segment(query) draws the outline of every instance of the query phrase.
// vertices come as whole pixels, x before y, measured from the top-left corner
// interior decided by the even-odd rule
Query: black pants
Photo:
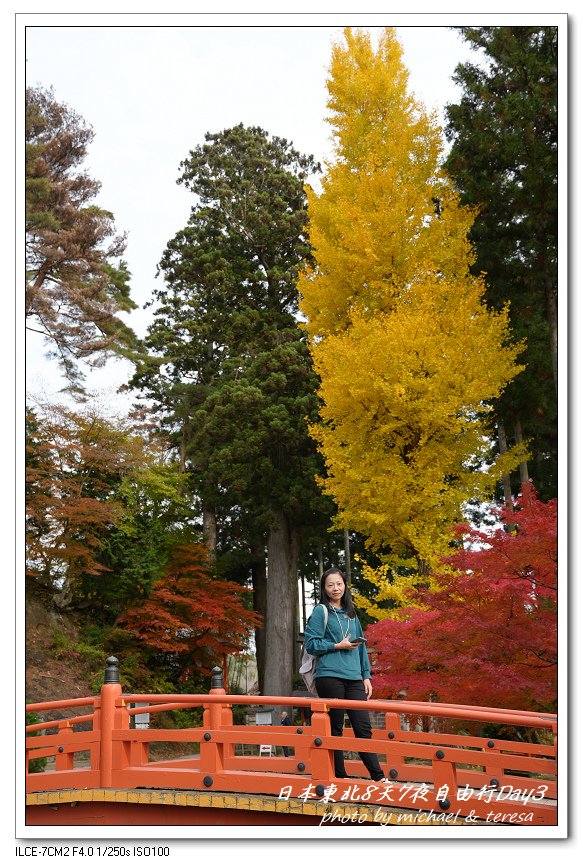
[[[331,699],[366,700],[366,694],[362,680],[350,680],[333,677],[317,677],[315,680],[318,696]],[[372,732],[369,714],[366,710],[348,710],[347,711],[350,722],[356,737],[368,739],[372,738]],[[366,767],[372,779],[376,781],[381,779],[384,775],[377,754],[364,752],[359,752],[359,756]],[[329,711],[331,727],[332,736],[342,736],[344,724],[344,709],[331,709]],[[334,751],[334,764],[336,778],[347,778],[344,762],[344,751]]]

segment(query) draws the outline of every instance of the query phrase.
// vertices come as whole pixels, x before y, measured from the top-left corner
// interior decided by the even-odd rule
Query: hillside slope
[[[68,650],[67,646],[73,647],[78,643],[81,620],[79,613],[59,611],[51,603],[50,599],[41,599],[28,593],[25,606],[25,659],[26,703],[34,703],[87,696],[91,695],[90,676],[86,661],[79,658],[73,650]]]

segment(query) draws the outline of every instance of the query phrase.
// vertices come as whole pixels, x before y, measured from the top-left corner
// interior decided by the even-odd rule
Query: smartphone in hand
[[[350,641],[353,644],[358,644],[365,643],[367,642],[366,638],[362,637],[354,637],[356,638],[351,638]]]

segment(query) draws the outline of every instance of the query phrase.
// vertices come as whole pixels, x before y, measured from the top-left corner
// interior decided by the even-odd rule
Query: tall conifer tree
[[[138,369],[135,380],[166,409],[167,423],[181,449],[192,487],[201,498],[205,514],[218,514],[218,537],[232,530],[244,537],[256,581],[254,598],[264,604],[265,631],[258,634],[260,681],[266,694],[290,694],[295,658],[298,608],[297,569],[302,532],[324,519],[320,493],[314,479],[320,463],[305,417],[317,418],[316,380],[304,333],[297,327],[297,276],[311,252],[305,231],[306,201],[303,183],[318,167],[311,157],[302,156],[284,139],[268,136],[264,129],[239,126],[211,135],[184,160],[180,179],[197,197],[188,225],[169,242],[161,263],[166,283],[156,294],[158,303],[147,341],[152,358]],[[260,578],[267,548],[267,586]]]
[[[109,351],[131,356],[139,345],[134,333],[118,316],[119,312],[129,312],[136,307],[129,294],[129,272],[121,257],[125,248],[125,236],[115,235],[114,215],[93,203],[101,185],[81,170],[94,132],[78,114],[55,99],[53,91],[29,87],[26,92],[26,270],[25,312],[28,329],[41,333],[69,381],[71,391],[82,391],[83,376],[77,363],[80,359],[91,365],[102,365]]]
[[[447,106],[446,134],[452,145],[445,167],[460,189],[462,202],[478,208],[478,214],[469,234],[478,254],[472,272],[487,274],[486,300],[491,308],[499,309],[510,300],[510,317],[514,336],[526,339],[525,373],[512,382],[495,406],[498,422],[509,441],[528,438],[531,457],[521,479],[513,476],[514,490],[530,475],[544,499],[556,495],[557,485],[558,211],[558,33],[556,27],[510,27],[460,28],[469,45],[480,54],[480,64],[466,63],[456,67],[455,79],[462,89],[460,103]]]

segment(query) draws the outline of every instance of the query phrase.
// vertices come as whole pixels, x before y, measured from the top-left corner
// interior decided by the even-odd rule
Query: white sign
[[[135,729],[149,729],[150,723],[150,713],[135,714]],[[134,705],[138,708],[149,707],[150,704],[146,703],[137,703]]]

